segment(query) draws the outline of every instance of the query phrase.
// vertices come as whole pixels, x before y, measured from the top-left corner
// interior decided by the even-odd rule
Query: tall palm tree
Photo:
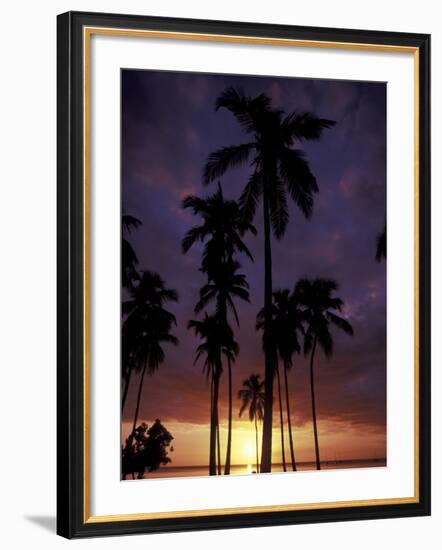
[[[188,323],[188,328],[193,329],[196,335],[200,337],[202,341],[197,347],[195,356],[194,365],[198,362],[201,357],[205,356],[203,367],[206,377],[210,382],[210,392],[211,396],[210,411],[209,459],[209,475],[216,475],[217,417],[217,409],[216,404],[218,399],[219,385],[219,380],[222,370],[222,364],[220,360],[221,341],[219,321],[215,314],[210,316],[206,313],[202,320],[190,320]]]
[[[296,460],[293,439],[293,435],[291,419],[291,411],[288,384],[288,373],[291,369],[293,365],[293,358],[294,354],[299,354],[301,350],[298,335],[304,333],[303,323],[304,319],[304,315],[299,306],[295,292],[290,293],[289,289],[284,289],[273,292],[272,318],[275,329],[277,351],[283,366],[285,393],[290,450],[292,470],[296,472]],[[257,328],[262,328],[264,320],[263,317],[263,309],[258,316]]]
[[[203,365],[203,370],[210,381],[211,393],[210,427],[209,448],[209,475],[216,475],[217,455],[217,444],[218,426],[219,420],[218,415],[219,383],[222,372],[222,363],[221,358],[224,353],[230,364],[239,352],[239,347],[233,338],[233,333],[230,328],[222,322],[217,314],[211,315],[205,314],[202,320],[192,320],[188,322],[188,328],[193,329],[196,335],[200,337],[202,341],[197,348],[194,363],[195,365],[202,356],[206,356]]]
[[[121,252],[121,283],[123,288],[130,291],[134,286],[139,277],[136,267],[138,263],[138,258],[134,249],[129,241],[125,236],[131,233],[132,228],[137,228],[141,225],[141,221],[134,217],[123,213],[121,227],[122,231]],[[126,400],[129,383],[132,371],[135,369],[133,362],[134,334],[127,331],[122,326],[122,350],[121,359],[122,375],[121,379],[123,387],[122,390],[122,410]]]
[[[179,299],[176,290],[166,288],[165,283],[158,274],[150,271],[143,271],[141,275],[138,286],[131,288],[129,299],[123,303],[123,314],[125,318],[123,325],[123,341],[126,335],[131,335],[129,342],[131,347],[123,352],[130,360],[130,367],[126,373],[125,386],[122,399],[124,408],[131,375],[133,370],[141,372],[134,415],[133,432],[136,428],[145,374],[155,372],[164,361],[165,355],[162,345],[166,342],[177,346],[178,340],[171,332],[172,328],[176,323],[176,317],[163,306],[168,302],[175,302]]]
[[[133,371],[138,372],[142,369],[140,362],[137,357],[138,351],[143,344],[145,339],[142,327],[147,322],[148,314],[154,307],[161,307],[166,301],[177,301],[178,297],[176,291],[165,288],[164,282],[158,274],[148,271],[142,273],[141,281],[138,274],[139,283],[135,287],[133,283],[129,289],[129,299],[122,304],[122,312],[124,320],[122,326],[122,376],[124,384],[122,396],[122,410],[126,401],[130,380]],[[168,316],[168,312],[164,309],[165,320],[172,324],[176,323],[174,316]]]
[[[317,278],[313,280],[305,279],[299,280],[295,287],[295,293],[300,305],[305,308],[304,314],[307,325],[304,340],[304,355],[310,354],[310,378],[312,409],[315,449],[316,467],[318,471],[321,467],[318,438],[314,381],[314,359],[317,346],[321,347],[326,357],[330,358],[333,353],[333,340],[330,328],[331,324],[349,335],[353,335],[353,328],[347,320],[335,313],[341,311],[344,300],[332,294],[338,290],[338,284],[332,279]]]
[[[234,260],[234,254],[243,253],[253,260],[251,253],[241,238],[248,231],[256,235],[256,230],[250,222],[244,220],[238,205],[234,200],[225,200],[220,183],[218,183],[218,190],[212,195],[203,199],[195,196],[186,197],[183,202],[183,208],[192,208],[193,214],[202,217],[202,224],[189,230],[183,240],[182,245],[185,254],[197,240],[205,243],[202,260],[201,271],[207,275],[208,283],[201,288],[200,297],[194,312],[199,313],[212,301],[216,300],[216,310],[220,320],[227,326],[228,322],[228,308],[232,312],[239,327],[239,319],[233,298],[239,298],[249,302],[248,285],[244,275],[236,273],[241,264]],[[225,468],[225,474],[230,474],[232,437],[232,382],[231,361],[228,361],[228,392],[229,408],[228,431]],[[217,465],[220,469],[220,459]]]
[[[386,259],[387,249],[386,228],[386,224],[385,224],[383,229],[378,235],[376,239],[376,259],[379,263],[382,259]]]
[[[248,407],[249,418],[251,422],[254,422],[255,428],[256,454],[256,473],[260,471],[259,455],[258,450],[258,421],[262,421],[264,414],[264,403],[265,399],[264,388],[264,382],[260,380],[260,376],[256,374],[252,374],[249,378],[243,381],[243,388],[238,392],[238,396],[242,401],[239,413],[240,418],[247,407]]]
[[[195,312],[198,313],[212,301],[216,301],[216,312],[222,322],[227,325],[228,323],[227,310],[231,309],[236,321],[238,328],[240,324],[237,310],[234,302],[234,298],[239,298],[249,303],[250,299],[248,290],[249,286],[244,275],[236,272],[240,267],[239,263],[230,259],[219,263],[217,269],[212,271],[210,267],[208,272],[209,282],[200,289],[200,298],[195,308]],[[231,466],[232,430],[232,412],[233,408],[232,395],[232,382],[231,361],[228,357],[228,400],[229,404],[227,445],[226,450],[225,475],[229,475]],[[212,265],[216,262],[211,260],[212,251],[208,256],[208,264]]]
[[[317,184],[302,150],[293,148],[295,142],[305,140],[316,140],[321,137],[323,130],[334,125],[333,121],[316,117],[310,113],[291,113],[286,115],[283,111],[272,108],[270,98],[264,94],[251,98],[244,95],[242,91],[229,87],[217,98],[215,109],[225,108],[230,111],[235,117],[244,131],[250,135],[250,141],[240,144],[223,147],[210,155],[204,169],[204,182],[207,184],[222,176],[228,169],[247,163],[251,166],[250,178],[240,197],[240,204],[245,220],[250,221],[254,218],[258,202],[263,199],[265,273],[264,294],[265,328],[264,332],[265,346],[265,408],[263,428],[262,457],[261,468],[263,472],[271,472],[273,406],[273,383],[276,352],[271,324],[272,282],[271,231],[278,240],[283,237],[288,221],[288,195],[307,218],[311,216],[313,205],[313,196],[318,190]]]
[[[126,234],[130,234],[132,228],[138,228],[142,223],[140,220],[133,216],[124,214],[122,217],[122,241],[121,260],[122,268],[121,279],[123,287],[129,290],[133,287],[134,281],[138,280],[138,276],[136,266],[138,263],[138,258],[132,246],[125,236]]]
[[[285,289],[274,293],[275,316],[275,331],[277,335],[277,347],[280,358],[283,364],[284,379],[289,439],[292,468],[293,471],[297,471],[291,420],[291,411],[288,384],[288,373],[291,369],[293,365],[293,356],[301,351],[298,338],[298,334],[304,332],[303,323],[304,318],[303,313],[300,309],[296,299],[295,293],[289,294],[289,290]]]

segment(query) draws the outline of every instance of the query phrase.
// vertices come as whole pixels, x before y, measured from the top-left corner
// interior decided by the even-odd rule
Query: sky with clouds
[[[202,246],[196,245],[186,256],[181,253],[181,241],[187,230],[198,222],[190,212],[181,208],[181,201],[188,194],[208,195],[216,186],[205,188],[202,183],[202,169],[209,154],[222,146],[241,143],[248,140],[232,115],[227,110],[214,111],[215,100],[227,86],[236,86],[252,97],[264,92],[270,96],[274,107],[287,111],[311,111],[322,117],[335,120],[336,126],[326,131],[321,141],[302,144],[319,185],[312,218],[306,221],[294,204],[290,206],[290,220],[283,240],[272,242],[274,288],[291,288],[299,277],[331,276],[339,283],[339,294],[346,304],[343,313],[351,322],[355,333],[353,337],[334,331],[335,352],[329,361],[319,352],[316,360],[317,406],[320,439],[326,455],[347,458],[384,457],[386,447],[386,265],[375,261],[376,237],[383,227],[386,213],[386,87],[384,83],[128,70],[122,74],[122,200],[124,212],[136,216],[144,224],[129,236],[140,260],[139,268],[157,271],[180,296],[179,303],[169,306],[179,322],[175,332],[180,341],[179,348],[166,348],[166,360],[158,372],[146,379],[140,417],[149,423],[157,417],[171,430],[175,438],[174,464],[205,464],[208,452],[209,390],[200,365],[192,365],[198,340],[186,327],[188,319],[195,318],[193,310],[204,278],[199,270]],[[236,332],[241,352],[234,367],[234,397],[243,380],[252,373],[264,373],[260,336],[255,330],[255,317],[263,302],[263,248],[262,213],[259,208],[255,222],[259,235],[245,237],[255,262],[241,257],[242,270],[250,283],[251,304],[237,303],[241,326]],[[308,380],[308,360],[299,355],[289,376],[296,446],[301,459],[310,460],[314,453],[311,425],[311,407]],[[238,198],[251,170],[245,166],[228,172],[220,181],[227,198]],[[137,381],[134,377],[123,419],[123,434],[133,414]],[[247,420],[237,419],[239,403],[234,399],[234,420],[237,431],[254,433]],[[226,376],[222,382],[220,407],[223,425],[227,418]],[[234,440],[234,459],[241,461],[241,453]],[[275,455],[279,454],[279,437],[275,434]],[[275,429],[279,417],[275,412]]]

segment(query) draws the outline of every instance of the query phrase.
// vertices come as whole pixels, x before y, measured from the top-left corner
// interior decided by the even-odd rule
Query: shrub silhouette
[[[142,479],[145,472],[151,472],[157,470],[161,465],[165,465],[172,462],[168,455],[169,447],[174,438],[171,434],[161,423],[157,418],[150,428],[145,422],[138,426],[134,432],[126,439],[126,443],[122,450],[122,475],[124,480],[129,473],[135,480],[135,474],[137,474],[137,479]],[[174,450],[171,447],[170,451]]]

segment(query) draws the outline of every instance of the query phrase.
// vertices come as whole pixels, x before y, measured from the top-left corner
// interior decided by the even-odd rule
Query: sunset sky
[[[287,111],[309,111],[337,122],[335,127],[325,132],[322,141],[302,144],[319,185],[312,220],[306,221],[292,203],[290,207],[290,219],[284,239],[272,241],[274,289],[292,288],[299,277],[331,276],[340,284],[339,295],[345,302],[343,313],[354,326],[353,338],[334,331],[335,351],[330,361],[317,352],[316,365],[317,410],[320,446],[322,459],[382,458],[386,453],[386,339],[385,262],[375,262],[376,236],[384,226],[386,211],[386,85],[379,83],[122,70],[122,202],[124,212],[138,217],[144,224],[129,236],[140,260],[139,268],[156,271],[179,293],[180,301],[167,307],[177,316],[178,326],[174,332],[180,341],[179,347],[165,346],[166,359],[158,372],[146,379],[139,418],[149,424],[158,417],[174,436],[173,466],[208,464],[210,391],[200,364],[192,365],[198,340],[186,327],[188,320],[196,317],[193,311],[204,276],[198,271],[203,246],[195,245],[187,255],[181,253],[181,241],[187,230],[200,222],[180,206],[181,200],[188,194],[206,195],[215,191],[216,187],[203,188],[201,173],[208,154],[222,146],[248,141],[231,113],[225,110],[214,111],[214,101],[227,86],[241,87],[250,96],[264,92],[272,98],[273,106]],[[254,428],[247,418],[239,419],[237,393],[243,380],[251,374],[264,372],[261,336],[255,330],[255,315],[263,304],[263,239],[261,206],[254,221],[259,235],[245,237],[255,260],[239,259],[250,286],[251,304],[237,303],[241,327],[234,332],[241,349],[233,372],[234,402],[233,463],[254,462]],[[307,357],[296,355],[290,377],[291,406],[293,414],[295,447],[300,461],[314,459]],[[251,170],[244,167],[230,171],[220,180],[226,197],[237,199]],[[227,425],[227,380],[223,375],[220,408],[222,447],[224,454]],[[133,378],[123,419],[123,435],[127,434],[133,413],[137,378]],[[274,409],[273,461],[281,461],[277,413]]]

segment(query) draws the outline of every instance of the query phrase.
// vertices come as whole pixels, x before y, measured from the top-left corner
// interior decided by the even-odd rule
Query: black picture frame
[[[430,35],[424,34],[400,33],[231,22],[92,13],[70,12],[58,16],[57,64],[58,68],[57,132],[58,230],[57,252],[58,350],[57,412],[58,416],[57,445],[57,533],[68,538],[259,526],[430,515]],[[83,55],[85,27],[101,27],[256,37],[411,47],[417,49],[419,61],[419,224],[418,230],[419,254],[419,414],[419,499],[414,503],[359,506],[307,510],[254,512],[238,514],[233,513],[207,516],[91,522],[85,516],[84,461],[84,404],[85,396],[84,361],[84,235],[85,219],[83,190],[84,164],[84,108]]]

